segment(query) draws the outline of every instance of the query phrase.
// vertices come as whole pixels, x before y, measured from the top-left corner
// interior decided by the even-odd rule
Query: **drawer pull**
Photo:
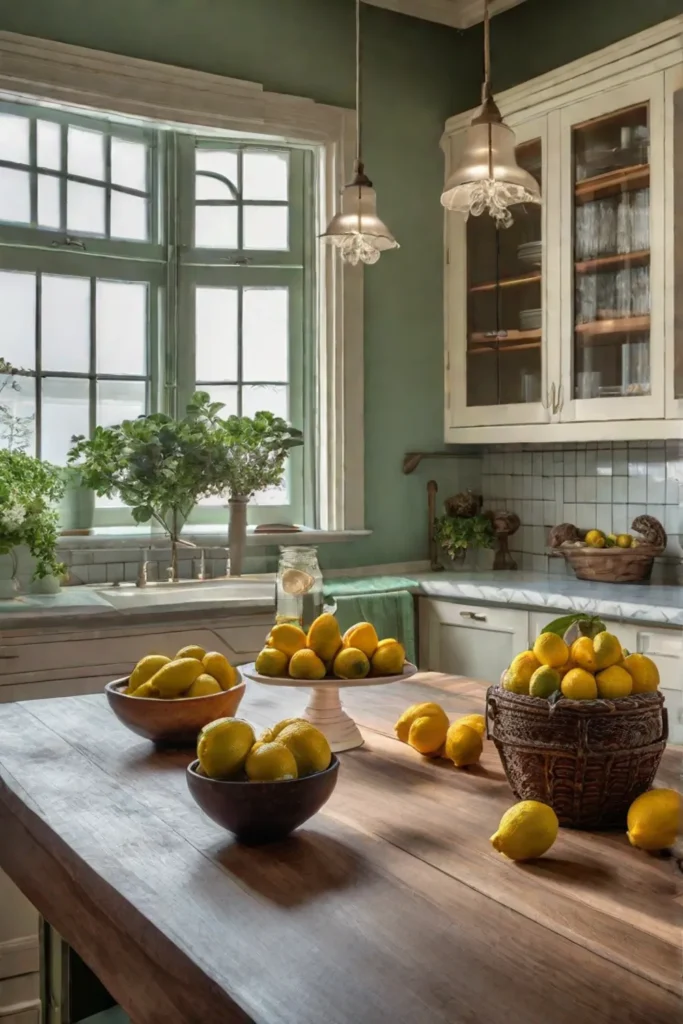
[[[18,659],[20,654],[16,653],[6,653],[0,650],[0,660],[5,660]]]
[[[460,613],[461,617],[470,619],[476,621],[483,622],[487,622],[487,616],[483,614],[471,612],[461,611]]]

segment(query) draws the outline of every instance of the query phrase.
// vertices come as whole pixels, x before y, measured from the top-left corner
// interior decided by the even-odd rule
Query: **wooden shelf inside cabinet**
[[[502,352],[520,351],[528,349],[540,348],[542,332],[539,328],[535,330],[523,331],[517,330],[501,331],[497,336],[495,332],[480,332],[470,335],[470,344],[468,348],[468,353],[491,352]]]
[[[650,328],[650,315],[645,316],[629,317],[600,320],[576,325],[575,330],[583,342],[590,344],[595,339],[628,333],[641,332],[647,332]]]
[[[646,187],[649,181],[650,173],[650,164],[639,164],[613,170],[603,174],[584,179],[576,183],[575,190],[576,197],[585,201],[608,193],[612,191],[618,192]]]
[[[469,293],[476,293],[492,291],[499,287],[504,288],[540,282],[542,278],[540,271],[529,274],[503,279],[497,282],[488,282],[471,286],[469,288]]]
[[[613,267],[619,267],[635,265],[641,265],[648,262],[650,258],[650,249],[632,252],[576,261],[575,266],[576,273],[589,273],[609,269]]]
[[[510,344],[503,347],[491,345],[477,345],[477,347],[468,349],[468,355],[496,352],[502,354],[527,350],[537,349],[541,347],[541,340],[527,342]]]

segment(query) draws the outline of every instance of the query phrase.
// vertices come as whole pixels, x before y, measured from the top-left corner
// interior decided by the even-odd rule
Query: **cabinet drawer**
[[[507,608],[460,604],[456,602],[422,598],[420,602],[420,668],[463,676],[490,683],[496,682],[516,654],[526,649],[528,642],[528,613]]]
[[[664,690],[683,692],[683,630],[669,629],[614,622],[607,625],[613,627],[623,646],[631,652],[645,654],[655,662],[660,674],[660,688]]]

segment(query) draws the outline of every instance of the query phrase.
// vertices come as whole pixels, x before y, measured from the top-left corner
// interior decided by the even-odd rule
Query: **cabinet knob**
[[[461,617],[476,621],[483,622],[487,622],[487,616],[483,614],[466,611],[461,611],[460,613]]]

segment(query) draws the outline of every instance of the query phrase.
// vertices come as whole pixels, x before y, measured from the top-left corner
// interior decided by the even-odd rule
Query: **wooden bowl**
[[[198,697],[169,700],[133,697],[122,692],[128,686],[128,679],[115,680],[105,685],[105,692],[110,706],[119,721],[133,732],[159,745],[180,746],[194,746],[199,732],[204,726],[218,718],[234,716],[242,699],[246,685],[237,671],[239,682],[229,690]]]
[[[240,842],[255,845],[283,839],[318,812],[331,796],[337,781],[339,761],[333,754],[330,766],[324,771],[297,779],[268,782],[254,782],[243,780],[216,780],[199,773],[199,763],[197,759],[187,767],[187,781],[190,792],[198,805],[212,820],[235,836]]]

